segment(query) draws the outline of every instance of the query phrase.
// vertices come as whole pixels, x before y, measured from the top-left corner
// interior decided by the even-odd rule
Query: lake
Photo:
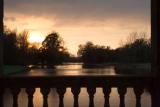
[[[81,63],[66,63],[68,64],[59,65],[54,68],[56,69],[33,69],[25,73],[20,74],[16,74],[14,75],[19,75],[38,76],[43,76],[62,75],[73,75],[71,76],[78,75],[119,75],[115,69],[115,66],[108,66],[101,68],[93,68],[91,69],[87,68],[83,68]],[[134,93],[132,88],[128,88],[127,91],[126,98],[125,103],[126,101],[126,107],[135,107],[135,103],[136,101]],[[88,95],[86,89],[87,88],[81,88],[81,91],[79,101],[80,107],[88,107],[88,101],[89,103]],[[59,102],[58,96],[55,90],[56,89],[51,89],[51,93],[50,91],[48,102],[49,102],[49,107],[58,107],[58,100]],[[119,96],[116,88],[112,88],[112,91],[110,95],[110,103],[111,107],[118,107],[119,105]],[[103,93],[101,88],[97,88],[96,90],[95,99],[95,106],[98,107],[103,107],[104,101]],[[72,107],[73,105],[73,98],[70,87],[69,89],[68,87],[64,99],[65,107]],[[34,101],[35,107],[42,107],[42,103],[43,101],[41,93],[40,95],[40,90],[38,87],[34,95]],[[24,89],[22,89],[20,94],[19,95],[19,106],[22,107],[27,107],[27,94],[26,94]],[[145,91],[142,96],[142,107],[151,107],[151,99],[149,93],[148,93]],[[5,107],[11,107],[12,101],[12,97],[8,89],[5,93],[4,100],[5,98]],[[148,71],[145,72],[148,73]]]
[[[148,64],[117,64],[118,68],[111,64],[102,64],[98,65],[98,63],[95,67],[89,68],[84,68],[82,63],[63,63],[65,64],[55,66],[53,70],[53,68],[49,68],[41,69],[40,67],[32,69],[28,72],[17,74],[14,75],[18,76],[22,75],[29,76],[49,76],[62,75],[71,76],[88,75],[92,76],[93,75],[118,75],[125,74],[130,75],[145,74],[150,74],[150,64],[146,63]],[[125,68],[127,69],[124,69]]]

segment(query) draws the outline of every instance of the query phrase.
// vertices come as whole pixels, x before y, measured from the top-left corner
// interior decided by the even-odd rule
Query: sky
[[[68,49],[72,54],[76,55],[78,48],[78,44],[84,44],[88,41],[92,41],[95,44],[109,46],[113,49],[119,47],[120,41],[124,40],[130,33],[135,32],[147,32],[150,36],[150,0],[4,0],[5,6],[5,15],[4,22],[7,27],[11,29],[17,29],[19,32],[25,29],[30,32],[30,42],[39,42],[44,40],[45,36],[53,31],[58,32],[60,36],[65,40],[65,44]]]

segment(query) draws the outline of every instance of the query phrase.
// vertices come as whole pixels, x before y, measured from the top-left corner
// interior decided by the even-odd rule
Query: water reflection
[[[28,72],[26,72],[22,74],[14,74],[17,75],[34,76],[48,76],[63,75],[78,75],[76,76],[83,75],[116,75],[116,73],[114,67],[115,66],[108,66],[104,68],[96,68],[92,69],[88,68],[84,68],[82,67],[82,63],[69,63],[65,64],[56,66],[55,67],[54,69],[46,69],[48,68],[42,69],[37,69],[39,68],[32,69]]]
[[[135,65],[131,64],[130,66],[123,65],[118,67],[114,65],[115,66],[111,65],[103,65],[103,67],[97,67],[97,66],[93,68],[84,68],[82,63],[65,63],[67,64],[59,65],[55,66],[54,69],[44,68],[46,69],[36,68],[32,69],[28,72],[23,73],[19,74],[14,74],[17,75],[34,76],[47,76],[64,75],[78,76],[83,75],[91,75],[89,76],[96,75],[110,75],[127,74],[132,74],[130,75],[137,74],[135,75],[140,74],[150,74],[150,64],[145,64],[141,65],[143,64]],[[101,64],[100,66],[102,66]]]

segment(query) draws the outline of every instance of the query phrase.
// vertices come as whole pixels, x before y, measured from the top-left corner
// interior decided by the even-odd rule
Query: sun
[[[39,32],[35,32],[33,31],[29,33],[28,41],[31,43],[40,43],[46,38]]]

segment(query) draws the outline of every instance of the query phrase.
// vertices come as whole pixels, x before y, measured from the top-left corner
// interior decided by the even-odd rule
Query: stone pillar
[[[153,86],[151,86],[152,98],[152,107],[160,107],[160,7],[159,9],[160,5],[160,1],[158,0],[151,0],[151,30],[152,34],[151,32],[152,38],[151,36],[152,48],[152,73],[154,74],[155,78],[153,81]]]
[[[3,74],[3,24],[4,10],[4,1],[2,0],[0,0],[0,75]]]

